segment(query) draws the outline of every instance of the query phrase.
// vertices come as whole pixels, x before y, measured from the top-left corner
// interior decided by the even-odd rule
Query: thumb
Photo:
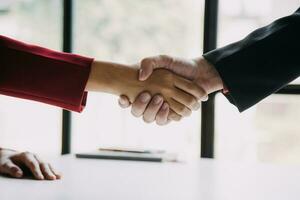
[[[152,73],[155,67],[155,65],[152,59],[153,58],[146,58],[144,59],[143,59],[141,63],[141,67],[139,71],[139,80],[142,81],[143,81],[149,78],[149,77]]]
[[[168,69],[170,66],[172,62],[172,58],[168,56],[162,55],[161,56],[157,56],[151,57],[146,58],[141,61],[141,67],[139,71],[139,80],[142,81],[143,81],[149,78],[149,77],[152,73],[154,69],[160,68],[164,68]]]

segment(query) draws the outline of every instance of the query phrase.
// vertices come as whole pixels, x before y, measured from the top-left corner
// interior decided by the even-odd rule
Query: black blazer
[[[224,47],[209,52],[203,55],[206,59],[214,65],[218,71],[229,92],[226,96],[241,112],[257,103],[264,98],[280,89],[295,79],[300,76],[300,7],[296,12],[289,16],[277,20],[269,25],[256,30],[242,40]]]

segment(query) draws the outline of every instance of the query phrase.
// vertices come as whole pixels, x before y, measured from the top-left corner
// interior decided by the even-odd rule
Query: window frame
[[[67,53],[71,53],[72,52],[72,48],[73,28],[73,0],[64,0],[63,3],[63,42],[62,47],[63,51]],[[61,153],[62,155],[71,153],[71,112],[63,109],[62,114],[62,142]]]

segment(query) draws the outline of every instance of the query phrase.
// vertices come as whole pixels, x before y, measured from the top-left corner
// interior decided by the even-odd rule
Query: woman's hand
[[[3,174],[8,175],[15,178],[21,178],[29,172],[29,174],[33,175],[34,178],[38,180],[53,180],[60,179],[61,175],[49,164],[41,160],[37,155],[27,152],[20,152],[8,149],[1,149],[0,147],[0,174]]]

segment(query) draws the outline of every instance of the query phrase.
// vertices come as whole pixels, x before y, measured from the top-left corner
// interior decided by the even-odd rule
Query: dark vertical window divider
[[[209,101],[202,103],[201,124],[201,157],[206,158],[214,158],[214,138],[215,116],[214,118],[215,112],[215,92],[209,96]],[[205,0],[205,6],[204,29],[204,40],[203,45],[204,53],[216,48],[217,38],[217,34],[218,12],[218,0]]]
[[[73,37],[72,30],[72,26],[73,14],[72,16],[73,10],[73,1],[71,0],[64,0],[63,3],[63,51],[69,53],[73,52],[72,51],[72,35]],[[63,110],[62,115],[62,148],[61,153],[64,154],[69,154],[71,151],[71,114],[68,110]]]

